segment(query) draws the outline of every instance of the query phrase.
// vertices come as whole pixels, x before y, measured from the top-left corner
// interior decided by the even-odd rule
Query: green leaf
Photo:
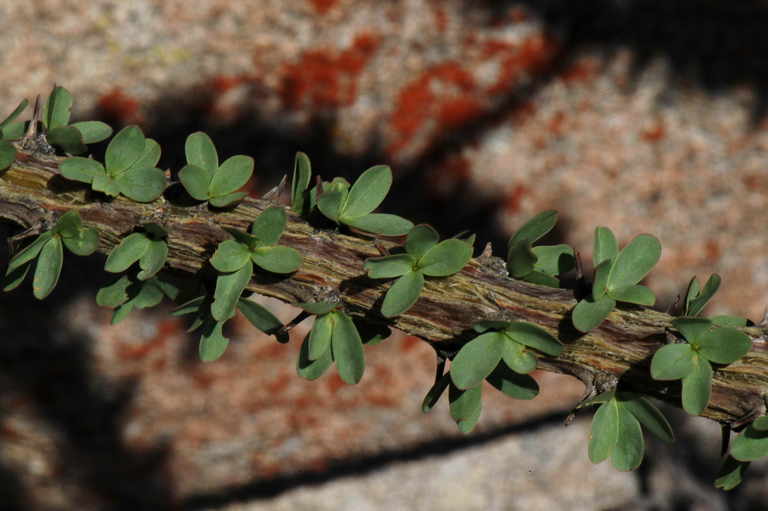
[[[161,153],[161,149],[158,143],[154,140],[148,137],[145,141],[145,145],[141,156],[130,166],[137,169],[142,168],[152,168],[156,166],[160,159]]]
[[[607,287],[608,277],[612,264],[611,260],[604,261],[595,268],[594,275],[594,280],[592,288],[592,296],[596,299],[601,299],[607,294]]]
[[[519,374],[527,374],[535,370],[537,366],[537,360],[523,345],[508,339],[504,344],[502,354],[502,358],[507,367]]]
[[[44,108],[43,117],[44,124],[49,131],[59,127],[67,126],[70,118],[70,111],[73,101],[71,94],[63,87],[59,86],[55,86],[50,95],[47,103]]]
[[[251,253],[247,246],[239,242],[232,240],[225,240],[220,243],[210,259],[212,266],[220,272],[233,272],[238,270],[244,266],[250,259]]]
[[[88,228],[82,227],[72,236],[66,236],[62,235],[62,240],[66,248],[75,255],[82,256],[87,256],[92,254],[97,250],[99,241],[97,231],[92,228]]]
[[[695,415],[699,415],[706,407],[710,397],[712,376],[712,369],[710,363],[704,358],[694,354],[693,359],[693,368],[689,374],[682,379],[682,402],[684,410],[690,414]]]
[[[31,243],[12,257],[5,274],[8,275],[15,270],[38,256],[43,246],[51,239],[52,234],[49,230],[41,234]]]
[[[180,181],[187,192],[191,197],[197,200],[207,200],[209,196],[208,191],[212,176],[210,173],[203,168],[195,165],[188,164],[181,169],[178,175]]]
[[[686,315],[697,316],[704,308],[717,291],[721,283],[721,277],[717,274],[712,274],[709,278],[701,292],[697,292],[695,296],[690,296],[695,289],[691,289],[696,278],[693,279],[686,297]],[[696,288],[698,288],[698,283],[696,283]]]
[[[275,336],[279,342],[288,342],[288,334],[284,330],[284,324],[266,308],[250,300],[239,298],[237,305],[238,309],[251,324],[266,334]]]
[[[455,420],[460,431],[465,434],[471,432],[474,428],[479,420],[482,410],[482,386],[478,386],[471,389],[461,390],[450,384],[449,393],[450,411],[451,417]]]
[[[595,301],[590,296],[578,302],[572,313],[572,322],[576,329],[585,333],[600,325],[607,316],[608,316],[615,306],[615,301],[607,296]]]
[[[185,315],[199,312],[206,298],[205,296],[199,296],[188,301],[180,305],[173,311],[171,313],[172,316],[181,316]]]
[[[716,316],[710,316],[708,319],[716,326],[728,327],[737,328],[746,327],[748,323],[747,319],[742,317],[727,315],[718,315]]]
[[[0,129],[8,125],[12,122],[25,110],[29,103],[28,99],[23,99],[11,114],[10,114],[4,119],[0,122]]]
[[[620,395],[619,406],[624,408],[630,412],[648,431],[661,440],[667,443],[674,442],[674,435],[671,426],[665,417],[656,406],[651,403],[646,397],[638,397],[627,400],[622,400]]]
[[[82,135],[76,128],[68,126],[60,126],[50,130],[47,134],[47,139],[50,144],[62,148],[65,153],[72,154],[80,154],[86,151],[87,148],[83,141]]]
[[[254,169],[254,161],[252,157],[241,155],[236,155],[225,160],[214,174],[209,187],[209,192],[212,197],[221,197],[236,191],[245,185],[251,177]]]
[[[166,183],[165,177],[163,171],[157,168],[143,167],[132,167],[115,179],[120,193],[135,201],[144,203],[153,201],[160,197],[165,189]]]
[[[529,242],[524,241],[509,245],[507,256],[507,268],[510,275],[514,278],[523,278],[532,272],[537,262],[537,257],[532,248]]]
[[[611,269],[608,279],[608,290],[612,291],[634,285],[641,281],[659,260],[661,255],[661,245],[658,239],[648,234],[640,234],[633,239],[617,256]]]
[[[559,245],[533,247],[532,252],[537,258],[534,269],[551,276],[561,275],[571,270],[576,266],[573,248],[566,244],[557,244]]]
[[[619,425],[617,441],[611,453],[611,462],[614,467],[621,471],[631,471],[638,467],[642,461],[644,452],[644,440],[640,424],[633,414],[619,404],[618,409]]]
[[[429,412],[437,403],[450,383],[450,373],[444,373],[429,390],[423,400],[421,408],[423,413]]]
[[[126,237],[112,250],[107,258],[104,269],[109,272],[114,273],[120,273],[125,271],[145,254],[150,245],[150,241],[144,233],[135,232]]]
[[[418,260],[417,266],[426,276],[443,277],[452,275],[458,272],[468,263],[472,256],[472,246],[466,242],[453,238],[441,242],[430,249]]]
[[[652,306],[655,302],[655,295],[648,287],[641,285],[628,286],[628,287],[611,290],[608,294],[615,300],[627,303],[630,303],[647,306]]]
[[[139,263],[141,270],[136,276],[141,280],[147,280],[155,275],[164,267],[168,253],[168,247],[166,242],[162,240],[152,240],[150,244],[143,256],[139,259]]]
[[[199,348],[199,357],[202,362],[211,362],[221,357],[225,351],[229,343],[229,339],[224,337],[222,329],[223,327],[223,322],[213,322],[209,321],[205,326],[200,339]]]
[[[115,197],[120,194],[119,188],[116,182],[111,178],[104,174],[102,175],[98,175],[93,178],[92,186],[92,190],[104,193],[110,196]]]
[[[604,392],[585,400],[579,403],[576,407],[577,409],[584,408],[588,406],[605,403],[613,400],[616,393],[615,391],[604,391]]]
[[[753,428],[759,431],[768,431],[768,416],[761,416],[754,420],[751,424]]]
[[[20,285],[24,280],[29,272],[32,265],[28,264],[16,269],[12,271],[8,271],[3,279],[3,291],[7,292],[11,291]]]
[[[164,295],[161,289],[156,285],[154,280],[147,280],[149,281],[138,282],[134,283],[128,291],[130,296],[135,288],[138,290],[130,301],[133,306],[140,309],[153,307],[159,304],[162,300]]]
[[[538,350],[550,356],[559,356],[564,347],[560,342],[545,330],[531,323],[520,321],[509,322],[509,324],[504,332],[508,336],[517,342]]]
[[[209,198],[209,204],[215,207],[221,208],[229,206],[247,196],[247,192],[233,192],[233,193],[217,197],[213,197]]]
[[[343,191],[339,191],[327,192],[327,191],[318,196],[317,201],[317,206],[322,214],[331,220],[338,222],[341,207],[347,193]]]
[[[420,224],[413,227],[410,231],[407,236],[405,247],[407,253],[417,259],[421,257],[438,243],[439,239],[439,235],[435,229],[428,225],[424,224]]]
[[[478,385],[494,370],[501,360],[503,347],[506,341],[505,337],[500,332],[489,332],[478,336],[464,345],[454,358],[450,368],[451,379],[459,389],[467,389]]]
[[[745,472],[751,463],[747,462],[736,461],[732,456],[728,455],[724,461],[719,472],[719,476],[715,481],[715,487],[727,491],[731,490],[741,484]]]
[[[532,399],[538,395],[539,389],[538,385],[535,379],[526,374],[519,374],[510,370],[505,364],[500,363],[486,379],[495,388],[508,396],[515,399],[528,400]]]
[[[216,286],[214,294],[214,301],[211,306],[211,312],[214,319],[219,322],[225,321],[234,315],[237,303],[242,293],[246,286],[250,281],[253,270],[251,262],[249,260],[243,267],[232,273],[221,275],[217,278]]]
[[[217,152],[215,146],[209,136],[203,132],[198,131],[188,136],[185,143],[185,154],[187,162],[206,171],[208,175],[213,175],[219,167],[219,161]]]
[[[619,430],[620,424],[618,404],[615,399],[611,399],[600,406],[594,414],[591,426],[591,431],[589,439],[588,452],[589,459],[593,463],[599,463],[608,458],[616,446],[619,438]]]
[[[405,312],[417,301],[424,284],[424,278],[422,273],[418,271],[410,271],[397,279],[387,292],[384,298],[381,309],[382,315],[388,318],[396,316]]]
[[[756,429],[753,425],[749,425],[744,431],[733,440],[730,452],[735,459],[741,461],[754,461],[768,455],[768,432]]]
[[[54,234],[59,234],[65,236],[75,236],[82,227],[81,219],[77,210],[71,209],[59,217],[51,231]]]
[[[476,332],[481,333],[485,332],[489,330],[504,330],[509,326],[510,322],[504,321],[482,320],[473,324],[472,328]]]
[[[251,227],[250,231],[259,241],[263,245],[277,245],[286,224],[286,215],[283,207],[271,206],[265,210],[256,218]]]
[[[4,126],[0,130],[0,134],[4,140],[15,140],[23,138],[26,123],[21,121],[16,122],[11,122]]]
[[[80,157],[70,157],[62,161],[59,167],[61,173],[65,178],[91,184],[96,176],[105,176],[105,170],[101,163],[93,159]]]
[[[311,303],[300,303],[297,305],[310,314],[321,315],[327,314],[338,307],[338,303],[326,302],[313,302]]]
[[[132,304],[129,302],[116,308],[113,313],[111,320],[111,324],[114,325],[118,323],[124,319],[134,308]]]
[[[700,338],[706,331],[711,329],[713,325],[711,321],[705,318],[683,317],[672,320],[672,326],[679,331],[688,342],[693,343],[697,343]]]
[[[354,228],[366,232],[380,234],[386,236],[399,236],[407,234],[413,227],[413,222],[396,215],[380,213],[373,213],[362,217],[351,219],[345,218],[342,222]]]
[[[710,361],[721,364],[729,364],[739,359],[748,353],[752,345],[750,338],[745,334],[735,329],[726,327],[719,327],[704,333],[698,340],[699,348],[699,354]]]
[[[4,140],[0,140],[0,171],[4,170],[10,167],[14,162],[16,158],[16,150],[14,146],[9,142]]]
[[[115,308],[128,301],[129,297],[127,292],[132,283],[130,279],[127,275],[123,275],[119,279],[108,285],[100,288],[96,296],[96,301],[99,306],[106,307]]]
[[[308,355],[310,360],[316,360],[322,357],[331,347],[331,339],[335,325],[337,321],[337,315],[330,313],[316,318],[309,335],[308,344]]]
[[[508,243],[508,248],[515,244],[522,243],[532,244],[553,229],[557,222],[558,213],[554,210],[548,210],[536,215],[522,226],[512,237]]]
[[[120,173],[131,167],[136,160],[143,155],[145,144],[145,138],[141,130],[136,126],[131,125],[124,128],[118,132],[108,145],[105,155],[105,167],[110,177],[115,177]]]
[[[81,133],[83,142],[86,144],[93,144],[105,140],[111,136],[113,131],[111,127],[105,123],[100,121],[81,121],[70,125],[76,129]]]
[[[614,259],[618,253],[618,243],[614,235],[610,229],[606,227],[597,227],[595,231],[595,236],[593,248],[593,264],[596,268],[605,261],[610,261]]]
[[[309,358],[309,335],[307,335],[302,344],[297,362],[297,373],[302,377],[306,379],[313,380],[319,378],[330,366],[333,361],[331,350],[327,350],[319,359],[313,360]]]
[[[300,215],[304,215],[308,213],[305,203],[308,202],[306,197],[311,177],[311,164],[307,155],[302,152],[297,152],[295,157],[293,174],[292,178],[291,199],[291,206],[294,211]]]
[[[55,287],[59,278],[63,262],[63,248],[61,238],[55,235],[45,243],[42,247],[39,254],[33,279],[33,293],[36,298],[41,300],[47,297]]]
[[[399,277],[412,270],[416,261],[410,254],[396,254],[387,256],[370,258],[367,259],[364,266],[368,273],[368,277],[372,279],[378,279]]]
[[[675,380],[684,378],[693,371],[694,359],[694,352],[689,344],[670,344],[660,348],[655,352],[651,362],[651,375],[654,380]]]
[[[336,316],[335,325],[332,332],[331,345],[333,358],[336,364],[339,375],[343,381],[349,384],[355,384],[359,382],[364,373],[365,365],[362,341],[356,328],[350,317],[343,312],[332,313]]]
[[[521,276],[521,280],[535,284],[548,287],[559,288],[561,284],[557,278],[538,271],[532,271],[532,272],[522,277]]]
[[[301,254],[293,248],[278,245],[269,247],[260,247],[251,252],[251,258],[255,264],[263,269],[273,273],[282,274],[286,274],[294,272],[300,267],[303,260]]]
[[[385,165],[377,165],[368,169],[360,175],[354,184],[350,189],[340,215],[340,220],[355,219],[368,215],[380,205],[388,193],[392,183],[392,174],[390,168]]]

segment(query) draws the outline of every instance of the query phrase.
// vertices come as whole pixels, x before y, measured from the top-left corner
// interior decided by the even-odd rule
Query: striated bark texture
[[[593,391],[612,390],[620,379],[623,388],[644,392],[679,406],[680,382],[654,382],[647,371],[653,352],[667,341],[666,330],[673,318],[667,314],[641,307],[624,307],[612,312],[602,325],[585,335],[573,329],[568,314],[576,302],[572,291],[537,286],[508,278],[503,261],[486,253],[472,260],[459,274],[444,279],[429,279],[418,302],[407,312],[388,323],[449,352],[456,349],[468,336],[472,324],[482,319],[524,320],[539,324],[567,345],[560,357],[540,356],[538,368],[577,376]],[[162,198],[150,204],[140,204],[121,197],[107,202],[87,191],[83,185],[65,180],[58,174],[58,158],[19,151],[16,163],[0,177],[0,217],[33,232],[47,230],[61,214],[71,209],[78,210],[85,224],[98,230],[100,237],[99,252],[107,253],[124,236],[143,224],[153,222],[163,226],[168,233],[170,267],[191,274],[201,269],[220,241],[230,237],[225,228],[245,229],[272,202],[247,198],[233,210],[213,212],[205,206],[178,206]],[[381,255],[377,246],[392,247],[393,243],[315,228],[291,212],[281,243],[299,250],[305,258],[302,267],[290,277],[278,277],[256,272],[248,289],[290,303],[339,299],[350,313],[367,316],[373,321],[386,322],[377,312],[388,282],[367,280],[363,266],[366,257]],[[765,397],[768,391],[768,329],[763,326],[744,329],[754,343],[751,351],[742,359],[715,372],[711,401],[703,416],[736,426],[766,412]]]

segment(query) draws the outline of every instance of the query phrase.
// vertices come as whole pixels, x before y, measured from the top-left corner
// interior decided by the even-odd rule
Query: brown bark
[[[626,307],[613,311],[604,323],[584,336],[570,325],[569,312],[576,303],[573,292],[534,285],[508,278],[503,260],[486,254],[474,259],[458,274],[444,279],[429,279],[421,298],[409,311],[388,323],[392,326],[436,344],[453,347],[466,338],[473,323],[486,319],[523,320],[538,324],[560,339],[567,347],[559,357],[540,356],[539,368],[573,375],[595,390],[612,390],[618,380],[629,388],[679,405],[680,382],[656,382],[650,378],[648,368],[653,352],[666,342],[665,331],[673,318],[667,314],[641,307]],[[177,206],[162,198],[150,204],[140,204],[121,197],[107,202],[86,190],[85,185],[68,181],[58,175],[58,158],[19,152],[16,163],[0,177],[0,217],[26,228],[47,230],[63,212],[76,208],[85,224],[98,230],[100,237],[99,251],[106,253],[125,235],[144,223],[155,222],[168,231],[169,266],[185,272],[196,272],[202,267],[220,242],[230,236],[223,228],[245,229],[271,202],[247,198],[232,211],[212,212],[205,206]],[[314,228],[292,212],[281,243],[296,248],[305,256],[301,268],[287,279],[256,273],[248,289],[292,303],[338,298],[349,312],[385,321],[376,311],[390,282],[367,280],[363,266],[366,257],[381,255],[370,238]],[[738,362],[716,370],[710,403],[703,416],[736,426],[767,411],[764,397],[768,391],[768,329],[754,327],[743,330],[753,339],[753,349]],[[389,242],[377,242],[385,247],[394,245]]]

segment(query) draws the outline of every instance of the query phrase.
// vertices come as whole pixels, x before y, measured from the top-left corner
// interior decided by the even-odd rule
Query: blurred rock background
[[[601,0],[588,1],[394,0],[125,1],[1,0],[0,11],[0,112],[9,113],[21,98],[47,93],[56,82],[74,93],[76,118],[103,119],[117,127],[137,123],[164,148],[162,167],[180,168],[186,134],[205,129],[224,155],[244,152],[256,158],[255,196],[270,188],[289,170],[295,150],[308,152],[317,173],[353,177],[372,164],[390,163],[397,178],[386,209],[436,226],[444,235],[468,228],[500,253],[510,232],[541,209],[558,208],[562,220],[553,240],[572,243],[588,262],[594,226],[607,224],[624,242],[640,231],[662,238],[664,257],[648,280],[665,308],[695,275],[722,274],[725,283],[710,311],[736,313],[759,319],[768,303],[767,207],[768,4],[764,2]],[[289,346],[278,345],[238,318],[233,329],[233,344],[221,361],[203,365],[196,360],[196,338],[185,333],[185,324],[162,310],[134,313],[118,326],[109,326],[110,312],[94,305],[95,290],[109,280],[100,269],[103,259],[69,260],[54,296],[38,304],[27,289],[0,297],[0,510],[264,509],[587,510],[766,509],[766,463],[753,464],[746,484],[728,495],[711,488],[718,464],[718,425],[669,410],[680,441],[670,448],[649,439],[649,455],[640,470],[627,474],[587,461],[588,412],[566,429],[561,423],[584,389],[574,379],[537,372],[543,393],[532,402],[511,402],[487,389],[483,420],[471,436],[457,433],[444,404],[422,416],[419,404],[433,377],[434,355],[416,338],[399,335],[367,351],[367,374],[359,386],[345,386],[333,373],[308,383],[294,375],[297,347],[309,325],[295,329]],[[272,303],[282,319],[290,319],[296,310]]]

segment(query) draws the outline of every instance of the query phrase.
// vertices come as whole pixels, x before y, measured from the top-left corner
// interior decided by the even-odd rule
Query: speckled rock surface
[[[589,10],[568,2],[494,2],[394,0],[129,1],[34,0],[0,3],[0,111],[9,112],[21,98],[46,93],[55,81],[75,93],[75,115],[123,124],[138,123],[164,147],[163,165],[179,169],[185,135],[200,128],[210,132],[224,154],[245,153],[255,156],[258,174],[250,189],[256,194],[276,184],[298,148],[309,153],[319,173],[353,176],[372,163],[391,163],[397,180],[386,209],[435,225],[446,235],[468,227],[500,251],[507,236],[532,214],[551,207],[561,211],[562,225],[552,238],[573,244],[588,262],[594,226],[609,225],[624,243],[641,231],[660,237],[665,254],[648,281],[666,307],[692,276],[720,272],[725,282],[711,310],[760,317],[768,300],[766,250],[768,133],[764,119],[768,75],[760,58],[768,49],[764,32],[768,11],[761,3],[679,2],[651,7],[643,2],[599,2]],[[640,474],[617,474],[586,464],[586,430],[583,422],[565,431],[535,421],[570,409],[583,390],[573,379],[538,373],[543,395],[526,404],[502,399],[489,390],[479,433],[461,442],[443,404],[426,417],[418,409],[435,367],[432,353],[416,339],[400,336],[369,350],[366,377],[358,387],[347,387],[331,374],[314,383],[299,380],[293,370],[297,344],[309,326],[297,327],[288,346],[277,345],[238,319],[233,327],[234,343],[222,361],[205,365],[195,362],[195,340],[163,312],[135,313],[119,326],[108,326],[109,313],[92,304],[94,291],[105,282],[98,259],[67,262],[62,283],[51,300],[39,305],[24,291],[0,298],[0,488],[5,501],[24,509],[284,509],[348,500],[357,509],[403,508],[442,509],[464,501],[466,509],[509,509],[528,501],[527,509],[596,509],[695,502],[699,509],[725,509],[727,498],[704,490],[716,471],[716,447],[706,451],[693,448],[719,432],[691,433],[680,419],[686,453],[657,450]],[[563,441],[568,459],[532,465],[535,474],[564,473],[562,479],[491,477],[530,443],[546,447]],[[745,508],[764,499],[764,467],[756,463],[751,481],[734,498]],[[673,488],[664,483],[684,472],[686,483]],[[292,317],[288,307],[275,306],[283,320]],[[604,480],[613,488],[604,494],[594,482]]]

